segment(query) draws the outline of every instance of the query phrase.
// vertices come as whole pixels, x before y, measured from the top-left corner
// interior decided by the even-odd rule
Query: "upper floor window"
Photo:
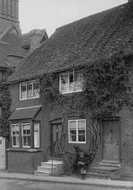
[[[25,100],[35,98],[39,98],[39,96],[40,86],[38,81],[28,81],[24,82],[21,82],[20,85],[20,100]]]
[[[82,91],[83,87],[83,74],[81,72],[77,71],[72,71],[70,72],[65,72],[60,74],[59,81],[59,89],[62,94],[75,92],[79,92]]]

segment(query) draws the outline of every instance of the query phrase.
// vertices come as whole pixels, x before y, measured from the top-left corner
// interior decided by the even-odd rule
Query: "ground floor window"
[[[69,143],[86,143],[86,120],[84,119],[77,119],[75,120],[68,120],[68,139]]]
[[[34,146],[35,148],[39,148],[40,146],[40,123],[39,122],[35,122],[34,125]]]
[[[11,135],[12,147],[19,147],[20,146],[19,135],[20,137],[20,132],[19,125],[17,124],[12,124],[11,127]]]
[[[27,148],[31,147],[31,124],[29,123],[22,123],[22,147]]]
[[[21,123],[17,122],[19,123],[11,124],[11,143],[12,141],[11,145],[14,149],[16,147],[18,148],[22,148],[20,147],[25,148],[39,148],[40,146],[40,122],[30,122],[32,123],[28,122],[30,123],[24,122],[19,122]],[[33,134],[33,136],[31,135]],[[33,130],[33,133],[32,132]]]

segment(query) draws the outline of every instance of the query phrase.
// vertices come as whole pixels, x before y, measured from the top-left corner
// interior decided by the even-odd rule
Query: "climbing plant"
[[[115,114],[120,111],[123,104],[128,104],[130,102],[129,70],[129,67],[125,57],[121,51],[110,58],[105,60],[102,60],[93,64],[86,66],[82,71],[84,75],[84,85],[83,92],[79,93],[72,93],[71,95],[65,96],[61,95],[59,92],[58,78],[58,74],[45,74],[41,82],[41,94],[42,100],[45,105],[51,103],[49,104],[56,103],[62,105],[65,109],[70,108],[68,109],[82,110],[89,107],[92,114],[95,117],[103,116],[109,114]]]
[[[94,116],[102,116],[102,117],[107,114],[115,114],[120,111],[121,107],[125,104],[129,104],[130,100],[130,91],[131,87],[129,85],[129,66],[127,60],[122,53],[123,52],[120,52],[109,59],[98,62],[87,67],[84,74],[85,78],[85,93],[87,101],[87,105],[90,107],[92,112]]]
[[[3,136],[7,136],[9,135],[8,131],[9,133],[9,123],[8,119],[10,115],[10,110],[11,100],[9,90],[7,85],[5,84],[0,84],[0,101],[1,113],[0,122],[0,126],[2,133]]]
[[[98,145],[100,144],[100,130],[99,125],[97,121],[107,116],[111,117],[117,115],[121,109],[123,105],[131,106],[133,105],[132,92],[132,87],[130,79],[130,66],[127,59],[121,51],[111,57],[94,63],[93,64],[89,64],[82,69],[83,74],[84,78],[83,91],[80,93],[73,93],[66,96],[59,94],[59,87],[58,82],[59,84],[58,74],[45,74],[41,82],[41,94],[42,100],[45,106],[55,104],[63,106],[64,110],[68,111],[72,110],[84,112],[85,110],[91,112],[93,118],[91,124],[89,124],[88,128],[90,136],[90,143],[88,152],[91,156],[91,160],[93,160],[95,156],[98,149]]]

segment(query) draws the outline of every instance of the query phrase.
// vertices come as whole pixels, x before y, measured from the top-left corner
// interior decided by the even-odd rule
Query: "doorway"
[[[119,120],[111,120],[109,121],[104,121],[103,124],[103,160],[117,162],[119,162],[120,158],[120,124]]]
[[[64,136],[62,123],[54,123],[52,124],[51,125],[51,155],[55,157],[62,157],[62,156],[64,152],[64,148],[65,140]]]

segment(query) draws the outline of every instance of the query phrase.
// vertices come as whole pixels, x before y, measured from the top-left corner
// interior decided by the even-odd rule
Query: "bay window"
[[[84,119],[81,119],[77,120],[69,120],[68,123],[68,137],[69,143],[86,143],[86,120]]]
[[[40,122],[38,121],[34,121],[33,124],[29,122],[30,123],[24,122],[20,122],[16,124],[11,124],[11,143],[12,141],[11,146],[14,148],[40,148]],[[32,125],[33,127],[33,133],[32,132]],[[32,137],[32,133],[33,135]]]
[[[77,71],[71,71],[69,72],[65,72],[60,74],[59,79],[59,89],[62,94],[75,92],[79,92],[82,91],[83,87],[83,74],[81,72]]]
[[[39,98],[39,93],[40,89],[39,82],[34,80],[35,81],[31,81],[21,82],[20,85],[20,100],[25,100],[35,98]]]

